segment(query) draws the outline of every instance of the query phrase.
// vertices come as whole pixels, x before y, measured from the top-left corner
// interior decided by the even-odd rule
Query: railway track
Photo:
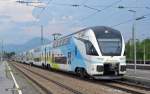
[[[64,93],[63,92],[59,92],[59,94],[63,94],[62,93],[64,94],[84,94],[67,86],[60,83],[45,76],[40,74],[40,73],[35,72],[26,67],[18,65],[12,65],[19,70],[26,76],[30,79],[42,89],[47,93],[45,94],[52,94],[56,92],[52,92],[49,90],[52,90],[45,87],[49,87],[47,85],[43,85],[38,82],[38,81],[39,80],[34,80],[36,79],[30,76],[36,75],[36,78],[38,79],[39,77],[51,82],[60,87],[66,90],[65,91]],[[24,72],[27,71],[29,72]],[[65,92],[68,91],[70,92]],[[33,75],[30,75],[31,74]]]
[[[98,80],[94,79],[96,80],[86,79],[82,79],[78,77],[75,75],[71,75],[67,73],[61,72],[61,74],[62,74],[73,77],[74,78],[78,79],[83,80],[97,84],[106,86],[116,89],[127,92],[131,94],[150,94],[150,87],[144,86],[144,85],[133,82],[129,82],[125,80],[127,79],[117,80]]]
[[[96,80],[85,79],[81,79],[78,77],[74,75],[71,75],[71,76],[81,80],[86,80],[86,81],[101,85],[107,86],[112,88],[127,92],[131,94],[150,94],[150,87],[146,86],[145,86],[142,84],[141,84],[134,82],[130,82],[125,79],[117,80],[98,80],[94,79]],[[70,76],[68,73],[62,73],[65,75],[69,75]]]
[[[51,78],[44,74],[50,74],[50,72],[48,71],[43,70],[38,68],[32,67],[32,68],[27,65],[19,64],[16,63],[12,65],[14,66],[18,69],[23,72],[26,71],[30,73],[28,76],[33,75],[33,74],[42,78],[56,85],[60,88],[64,88],[62,89],[66,91],[64,92],[68,92],[68,94],[84,94],[88,92],[89,92],[89,94],[93,93],[91,91],[94,87],[97,88],[94,90],[96,90],[103,91],[101,90],[97,89],[98,87],[101,88],[99,87],[103,88],[103,90],[104,93],[100,92],[95,94],[108,94],[108,90],[109,92],[113,89],[112,94],[116,94],[117,91],[117,94],[150,94],[150,88],[143,87],[141,86],[137,86],[135,83],[134,85],[130,83],[126,83],[125,81],[109,81],[95,80],[85,79],[81,79],[75,75],[71,75],[67,73],[61,72],[56,72],[50,75],[54,77],[54,79]],[[51,94],[53,93],[52,91],[54,90],[46,88],[42,85],[38,83],[38,81],[33,80],[34,78],[31,79],[44,90],[47,94]],[[65,76],[65,79],[69,81],[68,82],[66,86],[63,82],[59,81],[60,80],[64,80],[60,77]],[[83,90],[80,91],[77,87],[81,88],[85,88],[84,92]],[[74,82],[75,83],[69,86],[68,87],[69,82],[70,84]],[[76,85],[76,87],[72,88],[70,87],[74,85]],[[112,89],[105,89],[105,87],[110,88]],[[86,88],[86,86],[88,87],[90,88]],[[47,87],[49,86],[44,85]],[[41,73],[42,71],[43,73],[43,74]],[[28,75],[25,73],[24,73],[24,74]],[[93,87],[89,87],[92,86],[94,86]],[[63,92],[59,93],[60,94]],[[71,83],[70,81],[71,79]],[[111,94],[110,92],[109,94]],[[65,80],[64,81],[65,83]],[[79,84],[81,85],[78,85]]]
[[[150,92],[150,90],[147,90],[147,87],[146,89],[143,87],[139,87],[135,85],[128,84],[121,81],[113,81],[109,83],[101,82],[98,83],[101,84],[102,84],[109,87],[115,88],[119,90],[127,92],[133,94],[149,94]]]

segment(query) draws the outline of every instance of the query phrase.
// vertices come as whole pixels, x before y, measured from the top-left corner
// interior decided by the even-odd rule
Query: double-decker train
[[[86,28],[74,33],[67,36],[62,37],[49,43],[50,44],[39,46],[41,47],[34,48],[28,51],[21,53],[17,56],[18,61],[19,61],[33,65],[41,66],[44,68],[49,68],[59,70],[76,73],[82,77],[91,76],[89,77],[100,78],[106,78],[113,79],[122,77],[126,72],[126,57],[124,56],[125,46],[124,40],[123,37],[119,31],[105,26],[94,26],[96,27],[92,27]]]

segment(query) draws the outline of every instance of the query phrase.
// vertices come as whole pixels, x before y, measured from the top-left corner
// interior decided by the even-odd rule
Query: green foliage
[[[11,57],[15,55],[15,52],[11,52],[7,53],[9,52],[4,52],[3,57],[6,58],[10,59]]]
[[[145,49],[145,58],[146,60],[150,60],[150,39],[146,39],[142,41],[136,41],[136,46],[137,52],[136,56],[137,54],[137,60],[143,60],[144,56],[144,47]],[[133,42],[134,41],[130,40],[126,43],[126,47],[125,54],[127,58],[127,60],[133,60],[134,56],[133,52],[134,54],[134,49]]]

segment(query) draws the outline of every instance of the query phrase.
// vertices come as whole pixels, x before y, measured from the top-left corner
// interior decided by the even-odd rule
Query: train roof
[[[80,30],[76,32],[62,37],[56,40],[56,41],[62,39],[73,35],[78,33],[83,32],[87,30],[90,30],[91,29],[96,33],[102,34],[104,31],[108,31],[116,34],[116,35],[120,35],[120,32],[119,31],[107,26],[95,26],[91,27],[88,27]]]
[[[114,29],[110,27],[104,26],[94,26],[96,27],[91,27],[87,29],[92,29],[94,31],[102,32],[107,30],[108,31],[117,33],[121,33],[119,31]]]
[[[100,34],[104,33],[104,31],[107,31],[115,33],[116,35],[120,35],[120,32],[119,31],[114,29],[110,27],[104,26],[95,26],[91,27],[88,27],[80,30],[74,33],[70,34],[66,36],[64,36],[56,40],[52,41],[48,44],[40,46],[39,46],[35,48],[30,49],[29,51],[35,51],[33,50],[38,49],[42,47],[51,46],[49,45],[55,41],[60,40],[64,38],[68,37],[81,32],[84,32],[91,29],[92,30],[96,33],[98,32]],[[110,36],[109,35],[109,37],[110,37]],[[25,52],[26,52],[26,51],[25,50]]]
[[[95,34],[96,37],[99,38],[121,38],[121,33],[119,31],[109,27],[101,26],[97,26],[99,27],[95,27],[91,28]]]

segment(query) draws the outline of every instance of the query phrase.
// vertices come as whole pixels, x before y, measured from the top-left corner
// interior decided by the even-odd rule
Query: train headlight
[[[125,57],[121,57],[120,60],[125,60],[126,58]]]
[[[104,67],[100,65],[97,65],[97,71],[99,72],[103,72],[104,71]]]

